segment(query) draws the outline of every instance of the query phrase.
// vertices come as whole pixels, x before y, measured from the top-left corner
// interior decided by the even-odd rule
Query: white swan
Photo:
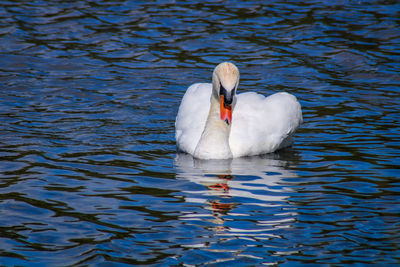
[[[176,131],[175,136],[179,150],[190,154],[197,158],[204,159],[225,159],[234,157],[249,156],[270,153],[292,144],[292,136],[302,122],[302,114],[300,105],[295,96],[285,92],[277,93],[267,97],[253,92],[244,93],[236,95],[239,82],[239,70],[235,65],[229,62],[223,62],[215,68],[212,78],[212,84],[206,83],[197,83],[190,86],[187,90],[180,105],[175,124]]]

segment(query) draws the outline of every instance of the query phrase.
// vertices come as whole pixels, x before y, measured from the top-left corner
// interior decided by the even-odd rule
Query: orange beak
[[[231,123],[232,119],[232,105],[225,105],[224,101],[224,97],[222,94],[220,97],[220,112],[221,120],[225,121],[228,125]]]

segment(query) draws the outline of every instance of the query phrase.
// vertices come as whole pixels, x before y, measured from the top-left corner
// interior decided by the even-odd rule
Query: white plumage
[[[235,94],[239,81],[239,73],[236,67],[232,63],[224,62],[217,66],[213,75],[213,83],[199,83],[191,85],[187,90],[180,105],[175,124],[176,128],[176,138],[178,149],[199,158],[206,159],[215,159],[248,156],[270,153],[287,146],[291,145],[293,134],[302,122],[302,114],[300,105],[295,96],[285,92],[277,93],[267,97],[253,92]],[[232,117],[230,122],[219,117],[224,106],[219,102],[223,101],[223,90],[233,96],[232,107]]]

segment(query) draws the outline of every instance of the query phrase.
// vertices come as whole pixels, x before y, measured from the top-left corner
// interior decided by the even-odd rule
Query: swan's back
[[[229,142],[233,157],[248,156],[269,153],[291,144],[291,137],[302,121],[302,114],[300,105],[295,96],[284,92],[265,97],[259,94],[250,92],[237,95],[237,101],[233,112],[233,116]]]

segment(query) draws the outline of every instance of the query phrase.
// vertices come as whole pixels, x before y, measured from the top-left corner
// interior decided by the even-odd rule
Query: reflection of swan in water
[[[177,154],[174,162],[176,170],[176,178],[187,180],[196,184],[189,184],[190,190],[183,190],[184,200],[189,203],[190,210],[182,211],[179,218],[186,225],[198,230],[198,234],[193,236],[191,240],[182,245],[187,248],[194,248],[194,254],[207,255],[214,252],[217,258],[209,257],[213,260],[203,265],[212,264],[224,261],[218,253],[222,252],[233,261],[240,255],[241,259],[248,257],[250,261],[255,257],[260,260],[264,257],[256,247],[263,246],[275,246],[281,256],[299,253],[297,249],[288,249],[289,245],[282,238],[282,232],[290,232],[296,220],[297,210],[288,200],[293,191],[289,182],[284,179],[292,179],[297,177],[296,173],[290,170],[296,160],[296,156],[291,148],[276,153],[255,157],[237,158],[222,160],[198,160],[187,154]],[[271,262],[272,265],[278,262]]]
[[[236,196],[259,200],[258,205],[266,205],[266,202],[277,201],[282,201],[286,198],[286,194],[274,194],[288,192],[289,188],[279,184],[283,178],[292,178],[297,177],[295,173],[285,168],[290,162],[279,159],[280,154],[273,154],[256,157],[237,158],[222,160],[203,160],[195,159],[189,154],[177,154],[175,161],[175,165],[178,170],[177,175],[178,178],[184,178],[196,183],[201,184],[208,188],[201,192],[187,192],[206,195],[214,195],[234,197]],[[221,189],[219,190],[207,190],[209,189]]]

